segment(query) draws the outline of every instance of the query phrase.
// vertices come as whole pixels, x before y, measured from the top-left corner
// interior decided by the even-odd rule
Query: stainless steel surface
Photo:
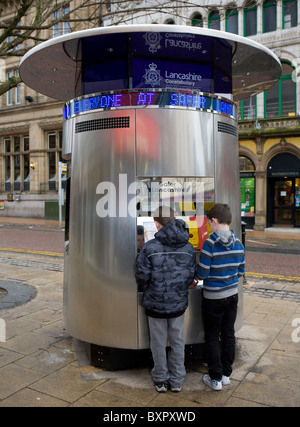
[[[232,226],[238,237],[241,237],[240,201],[239,165],[238,136],[235,122],[231,119],[214,115],[214,137],[215,175],[215,190],[216,202],[221,203],[226,203],[230,205],[233,215]],[[235,131],[236,135],[232,135]]]
[[[69,251],[65,256],[64,301],[64,314],[68,333],[80,340],[109,347],[138,349],[149,348],[149,336],[147,320],[141,301],[142,295],[137,289],[134,274],[134,266],[136,255],[136,218],[127,213],[127,205],[135,195],[128,191],[130,184],[144,177],[144,181],[157,177],[206,177],[214,181],[215,201],[231,203],[233,212],[233,226],[239,235],[239,195],[237,138],[232,135],[236,130],[236,121],[220,114],[206,112],[168,109],[133,109],[85,113],[72,119],[73,133],[70,127],[66,131],[73,137],[71,178],[70,235]],[[186,312],[185,329],[185,344],[195,344],[204,342],[201,307],[201,289],[189,290],[189,306]],[[98,120],[114,119],[129,117],[130,127],[90,130]],[[112,207],[116,195],[116,216],[101,217],[101,210]],[[237,329],[242,325],[242,301],[241,297]],[[69,140],[64,151],[69,157]],[[125,176],[126,182],[121,181]]]
[[[87,37],[111,34],[137,32],[157,33],[161,32],[185,34],[191,35],[196,34],[227,41],[233,46],[232,66],[233,88],[233,97],[235,101],[248,97],[269,88],[277,81],[281,74],[281,64],[276,55],[266,47],[250,39],[226,32],[199,27],[170,25],[128,25],[120,26],[104,27],[76,32],[49,40],[37,46],[28,52],[22,59],[20,65],[20,74],[23,81],[30,87],[37,91],[53,98],[66,101],[82,94],[76,92],[76,84],[81,58],[72,58],[72,52],[78,51],[77,47],[82,39]],[[96,52],[102,59],[106,58],[107,52]]]
[[[214,176],[213,130],[213,120],[214,114],[194,111],[161,109],[144,109],[142,110],[136,110],[136,120],[137,132],[136,136],[137,154],[137,177],[160,176]]]
[[[69,120],[65,120],[63,126],[63,148],[62,155],[64,159],[69,160],[71,159],[72,149],[74,142],[75,135],[74,132],[74,120],[75,119],[71,118]]]
[[[136,219],[131,217],[119,218],[119,208],[116,216],[98,217],[99,207],[98,202],[105,197],[106,189],[100,192],[98,183],[114,183],[117,190],[116,197],[118,207],[121,194],[118,194],[120,174],[127,174],[128,182],[135,181],[135,115],[133,111],[101,113],[101,118],[127,115],[130,119],[130,128],[107,129],[77,133],[72,153],[72,166],[70,216],[70,242],[68,260],[68,293],[66,313],[66,328],[71,335],[81,340],[106,346],[125,348],[137,348],[137,291],[133,272],[136,253],[135,245],[136,239]],[[89,114],[87,119],[92,120],[98,118],[100,114]],[[87,116],[77,118],[76,123],[86,122]],[[110,192],[110,203],[114,202],[114,193]]]

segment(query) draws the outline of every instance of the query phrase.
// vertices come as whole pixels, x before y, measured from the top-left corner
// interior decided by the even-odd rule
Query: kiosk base
[[[136,368],[147,367],[153,368],[153,361],[150,349],[137,350],[113,348],[91,344],[91,366],[97,367],[109,370],[119,370]],[[200,361],[205,359],[204,344],[185,345],[185,363],[191,363],[195,361]]]

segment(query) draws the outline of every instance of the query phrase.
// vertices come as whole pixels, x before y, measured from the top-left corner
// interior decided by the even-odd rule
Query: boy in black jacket
[[[186,374],[184,363],[184,314],[188,304],[188,287],[193,281],[195,273],[196,261],[194,248],[189,242],[189,229],[184,221],[175,219],[174,211],[167,207],[160,207],[154,214],[154,219],[158,231],[153,239],[145,243],[138,258],[136,266],[136,276],[137,284],[143,288],[144,293],[143,304],[149,321],[150,343],[154,364],[152,371],[152,376],[155,387],[158,392],[166,392],[169,384],[173,392],[179,392]],[[171,348],[167,359],[166,348],[168,339]]]

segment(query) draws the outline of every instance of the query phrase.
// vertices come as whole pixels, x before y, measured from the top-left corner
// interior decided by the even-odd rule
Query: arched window
[[[283,10],[282,11],[282,29],[286,29],[297,26],[297,0],[283,0],[282,3]]]
[[[251,36],[256,34],[257,32],[257,11],[256,2],[254,1],[248,1],[245,6],[244,13],[244,36]]]
[[[193,18],[192,19],[191,24],[192,26],[203,27],[203,19],[201,14],[195,14]]]
[[[209,14],[208,23],[208,27],[212,29],[219,30],[220,30],[220,16],[218,11],[213,11]]]
[[[242,172],[255,171],[255,167],[252,161],[247,157],[243,156],[239,156],[239,166],[240,172]]]
[[[292,79],[293,68],[290,64],[286,63],[282,63],[282,75],[277,83],[265,92],[265,118],[271,117],[294,116],[296,113],[296,83]]]
[[[263,4],[263,33],[271,32],[276,30],[276,4],[276,0],[265,0]]]
[[[238,12],[237,8],[232,8],[234,9],[227,9],[226,12],[226,31],[229,32],[236,34],[238,34]]]
[[[165,24],[171,25],[175,25],[175,21],[173,19],[169,19],[165,21]]]

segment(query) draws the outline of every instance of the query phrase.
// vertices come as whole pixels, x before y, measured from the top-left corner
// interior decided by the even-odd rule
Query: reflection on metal
[[[71,335],[88,342],[110,347],[140,349],[149,347],[147,320],[140,302],[142,297],[135,284],[134,265],[136,254],[136,225],[152,220],[148,216],[156,207],[155,188],[159,191],[161,201],[165,203],[170,199],[177,212],[181,212],[183,200],[179,199],[181,189],[200,188],[202,192],[197,204],[198,224],[194,225],[192,212],[185,212],[183,219],[189,224],[191,234],[202,231],[207,236],[205,213],[215,201],[229,203],[233,211],[233,227],[240,235],[238,155],[237,136],[233,135],[232,129],[236,129],[236,120],[210,112],[144,108],[132,108],[114,111],[86,112],[73,118],[71,135],[69,119],[64,122],[68,137],[63,149],[68,150],[69,140],[73,140],[73,150],[67,155],[72,158],[71,210],[69,240],[69,253],[65,270],[65,278],[68,300],[65,304],[65,316],[67,329]],[[186,344],[203,342],[203,330],[201,318],[201,288],[190,290],[190,303],[186,318]],[[87,122],[104,121],[114,123],[122,117],[127,119],[128,127],[106,127],[100,130],[96,128],[76,133],[76,129]],[[201,249],[204,237],[193,235],[196,250]],[[131,191],[132,183],[145,190],[136,200],[136,191]],[[129,213],[129,206],[138,204],[137,219]],[[197,200],[197,193],[191,190],[191,201]],[[241,313],[236,328],[241,326]],[[104,216],[100,211],[101,206],[104,210]]]

